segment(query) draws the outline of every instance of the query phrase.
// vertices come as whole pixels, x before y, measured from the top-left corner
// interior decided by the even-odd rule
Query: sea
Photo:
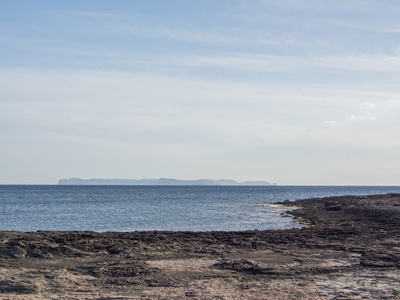
[[[49,231],[90,231],[101,232],[114,231],[119,232],[142,231],[232,231],[283,229],[301,226],[291,218],[280,215],[289,208],[272,204],[280,201],[348,195],[365,195],[395,193],[400,193],[400,186],[235,186],[80,186],[46,185],[0,185],[0,230],[29,232],[42,230]]]

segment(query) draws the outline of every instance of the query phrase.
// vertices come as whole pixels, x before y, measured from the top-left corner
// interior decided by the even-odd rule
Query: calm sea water
[[[100,232],[109,231],[161,230],[188,231],[208,231],[217,230],[228,231],[245,230],[283,229],[299,226],[290,218],[282,218],[279,213],[288,209],[265,204],[271,202],[328,196],[400,193],[400,187],[297,186],[56,186],[0,185],[0,230],[34,231],[39,230],[87,230]]]

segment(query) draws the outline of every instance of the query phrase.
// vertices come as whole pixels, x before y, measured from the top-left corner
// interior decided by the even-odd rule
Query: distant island
[[[130,179],[89,179],[71,178],[69,179],[61,179],[58,181],[58,185],[197,185],[195,186],[202,185],[216,185],[233,186],[242,185],[259,186],[276,185],[276,183],[271,183],[264,181],[252,181],[238,182],[234,180],[226,179],[213,180],[213,179],[186,180],[171,179],[167,178],[153,179],[142,179],[138,180]]]

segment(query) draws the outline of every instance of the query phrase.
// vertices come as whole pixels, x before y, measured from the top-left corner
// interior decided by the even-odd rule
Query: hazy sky
[[[370,185],[400,185],[400,2],[396,0],[204,0],[200,1],[178,0],[58,1],[0,0],[0,184],[54,184],[61,178],[151,178],[168,177],[181,179],[226,178],[239,180],[263,180],[285,184]]]

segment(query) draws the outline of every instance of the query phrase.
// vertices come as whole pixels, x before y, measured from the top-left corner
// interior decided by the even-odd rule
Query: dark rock
[[[117,245],[114,245],[112,246],[108,249],[108,252],[111,254],[120,254],[126,252],[126,248],[125,250],[124,248]]]
[[[20,282],[15,282],[11,280],[3,280],[1,281],[0,282],[0,293],[7,293],[26,294],[30,294],[37,293],[38,289],[36,285],[28,283]]]
[[[0,248],[0,258],[11,258],[18,259],[25,258],[26,254],[27,254],[25,249],[18,247],[3,247],[5,248]]]
[[[196,291],[189,291],[185,292],[185,297],[197,297],[198,295]]]
[[[139,261],[136,261],[127,263],[103,264],[100,264],[93,268],[89,268],[86,272],[96,277],[133,277],[146,274],[149,274],[155,271],[159,271],[160,269],[149,266],[147,263]]]
[[[325,209],[328,211],[339,211],[343,210],[343,207],[340,205],[334,205],[330,206],[327,206]]]
[[[243,259],[241,260],[237,260],[225,261],[219,262],[213,265],[212,267],[223,269],[232,270],[238,272],[243,272],[247,273],[256,274],[269,273],[267,272],[273,270],[273,268],[266,268],[262,267],[257,263],[253,261]]]

